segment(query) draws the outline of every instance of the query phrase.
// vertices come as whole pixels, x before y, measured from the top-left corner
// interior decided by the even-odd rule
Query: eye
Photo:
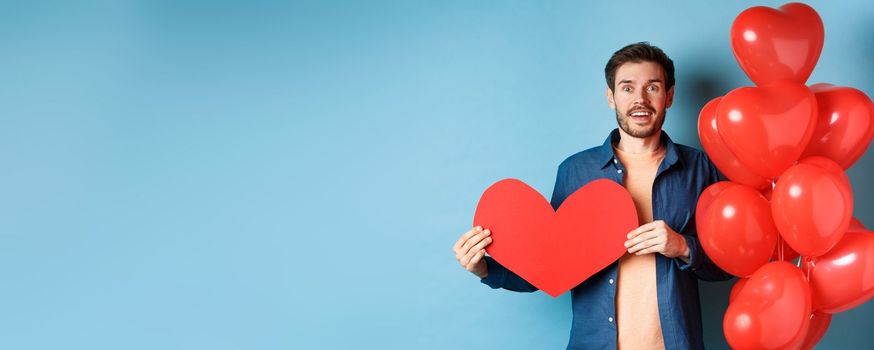
[[[656,85],[649,85],[647,88],[648,91],[654,93],[659,91],[659,87]]]
[[[631,87],[626,85],[622,87],[622,91],[627,92],[631,92],[632,90],[632,88]]]

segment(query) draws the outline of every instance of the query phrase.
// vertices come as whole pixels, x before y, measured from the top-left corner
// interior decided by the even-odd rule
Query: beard
[[[663,110],[659,115],[655,116],[655,123],[647,127],[632,128],[631,121],[630,111],[625,115],[621,115],[617,109],[615,112],[618,125],[624,132],[633,137],[638,138],[646,138],[654,135],[655,133],[660,132],[666,116],[666,110]]]

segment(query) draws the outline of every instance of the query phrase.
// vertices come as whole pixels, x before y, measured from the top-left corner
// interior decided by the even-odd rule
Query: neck
[[[643,138],[634,137],[626,133],[619,127],[619,130],[621,137],[617,147],[621,151],[634,154],[651,153],[659,149],[661,145],[660,140],[661,132],[660,130],[651,136]]]

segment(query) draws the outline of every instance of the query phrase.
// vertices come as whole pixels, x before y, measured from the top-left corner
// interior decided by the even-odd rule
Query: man
[[[628,233],[625,245],[627,253],[619,260],[572,289],[573,320],[568,349],[699,349],[703,348],[701,317],[697,280],[725,280],[731,278],[707,258],[698,240],[694,220],[694,210],[700,193],[709,185],[719,180],[719,173],[703,152],[671,141],[662,128],[667,109],[671,106],[674,92],[674,64],[661,49],[644,42],[629,45],[614,53],[605,67],[607,103],[615,112],[619,128],[612,131],[603,144],[572,155],[560,164],[551,203],[555,210],[573,192],[593,180],[607,178],[621,184],[630,192],[637,210],[640,227]],[[485,247],[492,242],[488,228],[476,227],[462,235],[454,247],[457,261],[491,287],[532,293],[536,288],[485,254]]]

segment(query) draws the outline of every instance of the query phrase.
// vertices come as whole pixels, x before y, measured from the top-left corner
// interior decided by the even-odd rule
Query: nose
[[[645,105],[648,104],[649,100],[647,94],[642,90],[644,89],[636,89],[633,98],[634,104],[641,104]]]

